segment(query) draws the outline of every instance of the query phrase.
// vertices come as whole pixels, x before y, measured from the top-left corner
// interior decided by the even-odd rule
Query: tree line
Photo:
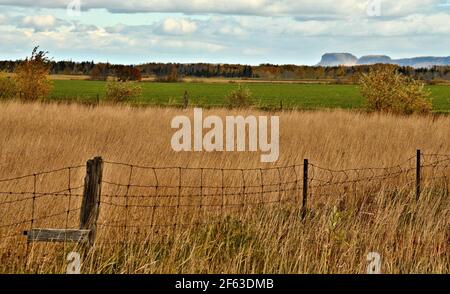
[[[366,109],[371,112],[375,111],[400,114],[429,114],[432,110],[431,91],[424,87],[424,83],[407,76],[416,73],[408,68],[402,68],[402,73],[396,65],[385,65],[381,64],[368,67],[358,67],[358,69],[368,69],[369,73],[361,73],[359,81],[361,93],[365,100]],[[53,85],[49,77],[51,64],[51,60],[47,57],[48,52],[39,50],[39,47],[34,47],[30,57],[19,63],[15,68],[13,77],[0,75],[0,100],[17,99],[24,101],[45,101],[48,97]],[[114,103],[128,103],[141,96],[142,92],[141,84],[128,81],[132,79],[138,80],[142,78],[141,68],[130,66],[114,65],[110,68],[108,64],[94,64],[90,74],[99,78],[107,77],[111,73],[116,74],[116,79],[107,80],[106,95],[107,101]],[[225,105],[229,107],[249,107],[254,105],[255,101],[250,90],[239,83],[238,88],[225,97]],[[166,81],[175,81],[178,76],[178,67],[173,64],[166,69]],[[341,71],[339,76],[344,76],[349,68],[335,67]],[[269,64],[264,67],[273,74],[277,74]],[[292,67],[289,71],[300,73],[299,67]],[[322,74],[334,68],[322,68]],[[186,91],[185,98],[185,108],[188,102]],[[305,67],[308,71],[311,67]]]
[[[79,75],[88,75],[94,80],[105,80],[109,77],[116,77],[122,81],[140,80],[144,77],[155,77],[160,81],[175,82],[184,77],[219,78],[230,78],[284,80],[329,80],[339,83],[357,83],[361,75],[369,72],[373,65],[343,66],[326,67],[316,66],[283,65],[263,64],[256,66],[233,64],[219,64],[199,63],[191,64],[169,63],[148,63],[137,65],[125,65],[106,63],[63,61],[49,61],[50,74]],[[417,80],[421,80],[431,83],[441,80],[450,80],[450,66],[436,66],[428,68],[397,67],[399,72],[406,76]],[[13,72],[23,61],[0,61],[0,71]]]

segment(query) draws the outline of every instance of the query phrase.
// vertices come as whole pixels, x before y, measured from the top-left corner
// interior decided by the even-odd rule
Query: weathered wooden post
[[[185,110],[188,106],[189,99],[188,95],[188,91],[186,90],[184,94],[183,101],[183,107]]]
[[[96,235],[96,226],[99,215],[99,211],[102,177],[103,165],[103,161],[101,157],[97,157],[87,162],[87,169],[85,179],[83,196],[80,217],[80,229],[66,229],[32,228],[24,233],[27,237],[27,242],[74,242],[86,244],[90,248],[94,243]]]
[[[416,200],[418,200],[420,199],[421,189],[421,150],[417,150],[416,157]]]
[[[307,205],[308,189],[308,171],[309,163],[308,159],[304,159],[303,180],[303,195],[302,200],[301,217],[303,220],[306,216]]]
[[[80,229],[90,231],[88,245],[92,246],[95,240],[96,234],[97,222],[99,215],[100,203],[101,189],[103,166],[103,161],[101,157],[96,157],[87,162],[87,171],[85,179],[85,183],[83,197],[80,215]]]

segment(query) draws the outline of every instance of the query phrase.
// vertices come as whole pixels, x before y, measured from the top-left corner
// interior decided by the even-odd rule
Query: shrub
[[[17,86],[17,93],[22,100],[29,101],[41,101],[47,98],[52,88],[52,84],[49,78],[49,71],[50,69],[49,60],[46,56],[48,52],[38,51],[39,47],[35,47],[30,58],[27,58],[18,65],[15,71],[14,81]]]
[[[0,100],[10,99],[15,97],[17,92],[16,87],[14,80],[9,77],[0,75]]]
[[[368,74],[363,74],[360,80],[362,94],[365,99],[365,104],[368,111],[373,111],[386,112],[400,114],[410,114],[417,113],[424,114],[428,113],[432,110],[432,106],[429,91],[425,89],[424,84],[407,77],[399,73],[396,66],[388,65],[380,65],[372,68]]]
[[[142,94],[142,88],[138,84],[131,82],[125,82],[109,81],[107,84],[106,96],[107,100],[115,103],[124,102],[128,102],[138,97]]]
[[[247,107],[252,105],[253,103],[253,99],[251,91],[245,86],[239,84],[237,89],[232,91],[230,94],[225,97],[225,104],[229,107]]]

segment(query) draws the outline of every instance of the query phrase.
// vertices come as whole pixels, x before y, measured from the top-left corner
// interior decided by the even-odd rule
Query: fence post
[[[303,192],[302,203],[301,214],[301,218],[304,219],[306,215],[307,204],[308,190],[308,171],[309,163],[308,159],[304,159],[303,179]]]
[[[92,246],[95,240],[96,234],[96,230],[97,222],[99,214],[99,209],[101,190],[102,177],[103,165],[103,161],[101,157],[96,157],[88,161],[87,162],[87,167],[85,180],[83,197],[82,202],[80,216],[80,229],[86,229],[90,230],[88,247]]]
[[[186,90],[184,94],[183,101],[183,107],[185,110],[188,106],[188,99],[189,101],[188,95],[188,91]]]
[[[421,189],[421,150],[417,150],[416,157],[416,200],[418,200],[420,199]]]

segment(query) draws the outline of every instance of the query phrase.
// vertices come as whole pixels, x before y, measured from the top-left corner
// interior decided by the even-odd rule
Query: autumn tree
[[[15,71],[15,75],[14,79],[20,99],[27,101],[41,101],[47,98],[52,88],[52,84],[49,77],[50,67],[50,61],[47,56],[48,52],[39,51],[39,47],[34,47],[31,57],[27,58],[18,65]]]
[[[132,68],[130,78],[133,81],[141,81],[142,79],[142,75],[140,70],[136,68]]]
[[[108,77],[108,66],[110,65],[103,63],[98,63],[92,68],[91,73],[91,80],[93,80],[106,81]]]
[[[156,81],[161,82],[173,83],[182,81],[181,80],[179,76],[178,69],[178,67],[174,64],[170,64],[168,67],[167,74],[165,75],[161,75],[157,77]]]
[[[142,76],[140,70],[134,67],[130,66],[118,66],[116,70],[116,75],[119,81],[123,82],[130,81],[140,81],[142,80]]]
[[[432,109],[432,105],[429,91],[425,89],[424,84],[398,72],[398,68],[393,65],[380,65],[371,68],[370,72],[362,75],[360,82],[361,86],[361,92],[365,100],[367,110],[400,114],[429,113]]]
[[[11,78],[6,74],[2,72],[0,72],[0,101],[3,100],[10,99],[15,97],[17,92],[16,86],[14,80]]]

